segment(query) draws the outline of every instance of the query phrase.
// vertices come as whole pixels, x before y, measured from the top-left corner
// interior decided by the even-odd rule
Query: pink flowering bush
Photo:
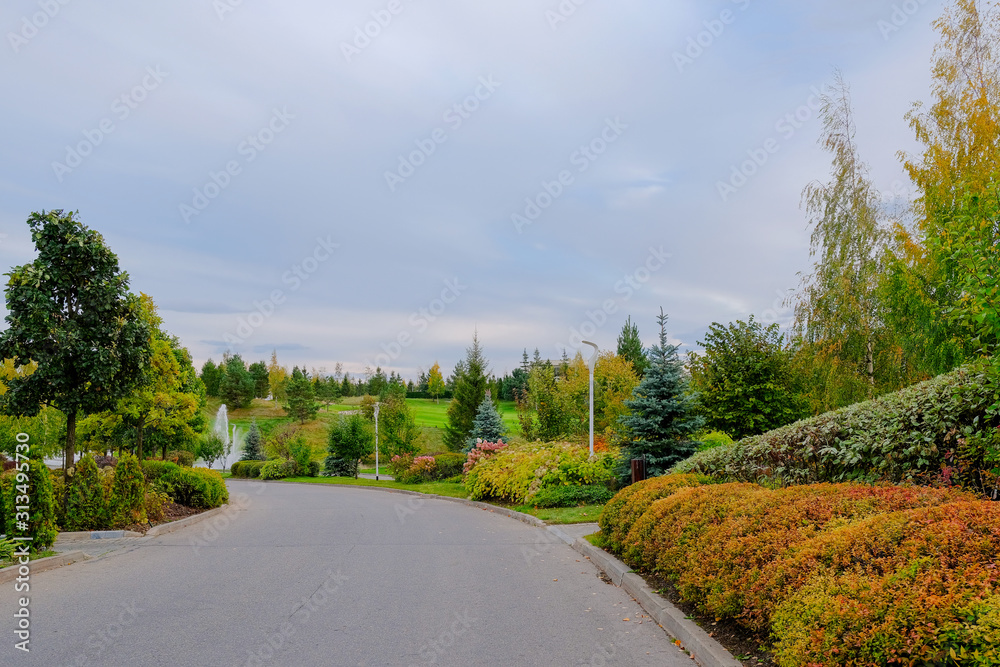
[[[501,441],[495,442],[486,442],[478,441],[476,445],[468,454],[466,462],[463,468],[463,475],[467,475],[481,462],[491,457],[492,455],[508,446],[507,444]]]

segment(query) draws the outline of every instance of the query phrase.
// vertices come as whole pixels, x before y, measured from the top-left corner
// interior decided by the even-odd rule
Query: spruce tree
[[[315,396],[312,384],[305,373],[296,366],[293,370],[293,374],[286,391],[288,403],[286,410],[290,416],[304,424],[308,421],[316,419],[319,407],[315,400]]]
[[[690,438],[703,427],[703,419],[695,414],[693,397],[687,392],[687,383],[676,346],[668,344],[666,329],[667,316],[661,311],[658,320],[660,327],[659,344],[649,349],[647,373],[625,405],[631,412],[619,420],[629,436],[623,446],[623,465],[620,471],[623,478],[627,477],[630,459],[645,458],[648,477],[661,475],[673,465],[687,458],[696,451],[697,443]]]
[[[475,447],[477,439],[487,442],[496,442],[502,439],[507,430],[488,390],[479,407],[474,421],[471,434],[463,451],[467,453]]]
[[[247,435],[245,439],[245,446],[241,460],[246,461],[262,461],[267,459],[263,451],[263,438],[255,418],[253,418]]]
[[[208,359],[202,367],[200,376],[205,386],[206,395],[213,397],[219,396],[221,376],[221,372],[212,359]]]
[[[648,363],[636,324],[632,323],[629,316],[617,340],[617,354],[631,362],[637,374],[641,379],[645,374]]]
[[[486,394],[489,383],[487,362],[476,333],[472,347],[467,348],[467,358],[456,366],[455,382],[453,399],[449,405],[447,413],[448,419],[444,434],[444,444],[449,450],[457,452],[463,449],[472,432],[473,425],[478,408]]]

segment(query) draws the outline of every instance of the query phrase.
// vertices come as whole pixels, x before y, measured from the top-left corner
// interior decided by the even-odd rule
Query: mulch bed
[[[724,647],[746,667],[776,667],[769,652],[767,638],[757,635],[728,619],[720,620],[699,612],[696,607],[681,600],[677,590],[671,582],[657,575],[639,571],[649,586],[683,612]]]
[[[164,505],[164,516],[161,521],[151,522],[147,524],[134,524],[127,527],[127,530],[145,534],[151,528],[155,526],[171,522],[204,512],[205,510],[190,507],[171,502]]]

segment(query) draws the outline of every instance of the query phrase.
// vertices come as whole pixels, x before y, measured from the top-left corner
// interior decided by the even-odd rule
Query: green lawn
[[[393,489],[398,489],[458,498],[468,498],[468,493],[463,484],[447,482],[428,482],[420,484],[402,484],[391,481],[345,478],[321,477],[313,478],[307,477],[291,478],[283,481],[302,483],[335,485],[364,486]]]
[[[447,425],[447,410],[451,400],[441,400],[437,402],[433,399],[411,399],[405,399],[413,411],[417,425],[421,426],[442,428]],[[500,401],[500,412],[504,423],[511,432],[520,432],[514,401]]]
[[[537,509],[530,506],[520,506],[512,508],[517,511],[534,516],[550,524],[571,524],[596,522],[604,507],[603,505],[587,505],[578,507]]]

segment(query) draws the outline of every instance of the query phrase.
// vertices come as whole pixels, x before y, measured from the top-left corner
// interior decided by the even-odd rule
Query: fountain
[[[237,425],[233,424],[230,431],[227,406],[223,403],[219,408],[215,419],[213,431],[218,435],[225,445],[224,454],[221,460],[222,464],[222,469],[225,470],[230,466],[230,458],[235,448],[237,457],[242,453],[241,439],[244,435],[239,429]]]

